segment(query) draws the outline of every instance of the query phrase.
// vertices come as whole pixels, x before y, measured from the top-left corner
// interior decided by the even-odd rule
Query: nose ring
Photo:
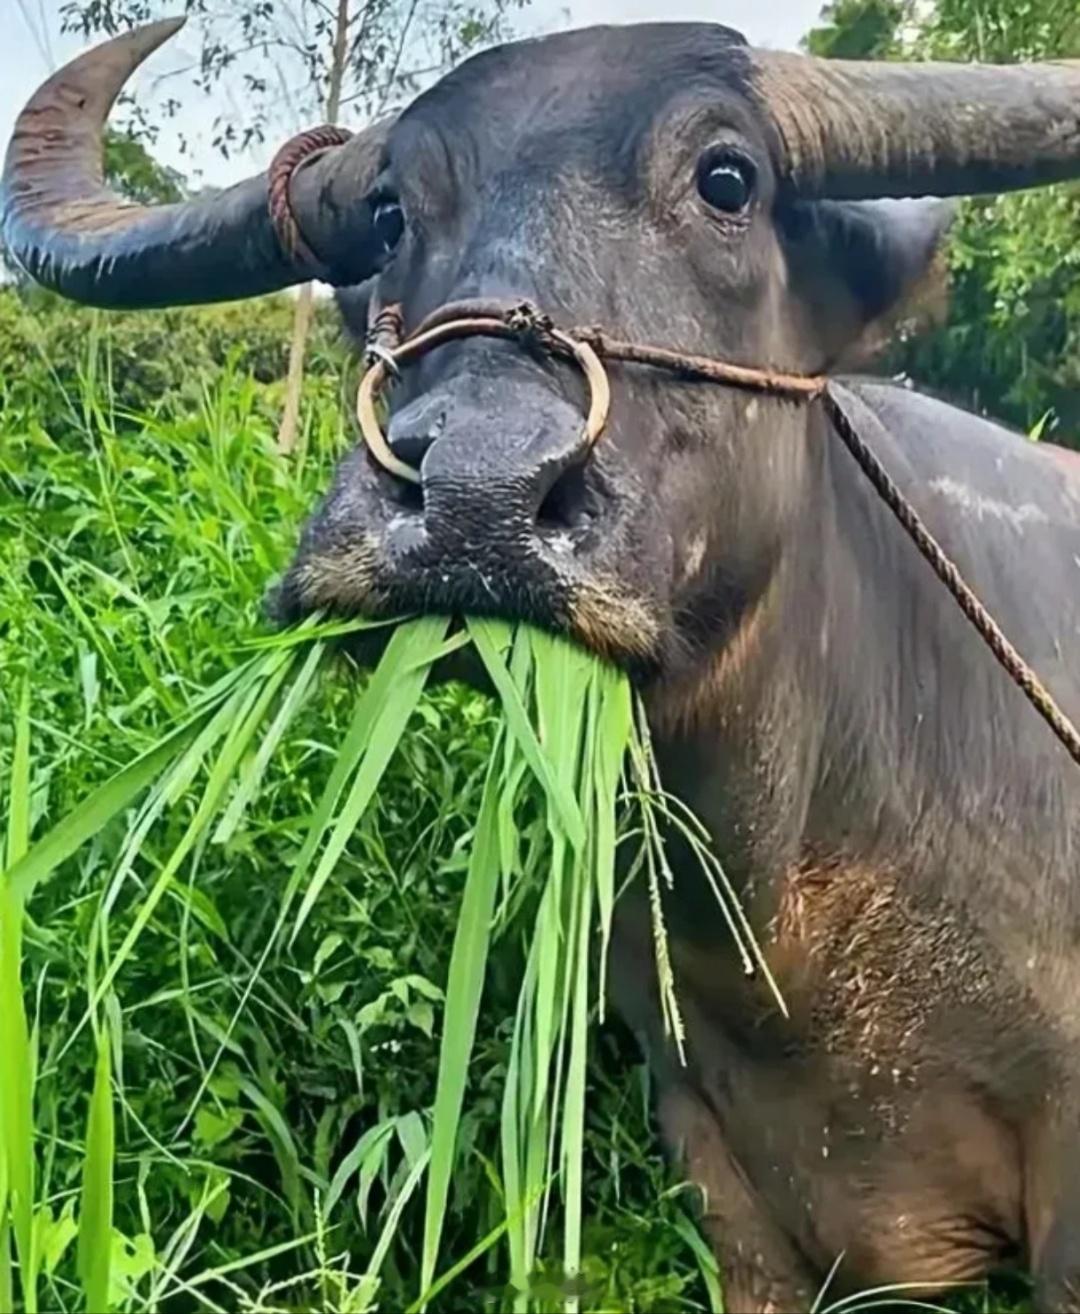
[[[610,385],[606,371],[596,351],[588,343],[558,329],[529,305],[518,305],[502,314],[465,314],[447,319],[445,306],[438,314],[440,320],[428,329],[422,325],[416,334],[391,347],[384,340],[368,345],[368,367],[358,388],[356,414],[362,436],[373,457],[391,474],[414,485],[421,482],[420,472],[397,456],[386,441],[375,405],[389,378],[399,378],[401,368],[444,342],[474,336],[535,342],[554,355],[577,362],[589,388],[589,406],[582,438],[581,459],[586,457],[606,427],[611,401]]]

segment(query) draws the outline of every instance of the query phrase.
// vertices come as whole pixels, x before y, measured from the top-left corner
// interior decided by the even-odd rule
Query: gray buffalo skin
[[[995,662],[839,445],[820,406],[682,380],[654,370],[612,365],[612,421],[590,459],[579,461],[584,389],[575,371],[511,344],[474,339],[433,351],[395,389],[388,433],[397,452],[422,467],[420,490],[398,482],[359,448],[344,460],[275,598],[279,614],[478,610],[563,631],[630,670],[646,697],[665,780],[704,820],[739,890],[792,1016],[784,1019],[762,980],[744,977],[712,895],[676,845],[677,881],[667,913],[690,1062],[682,1068],[661,1032],[646,911],[632,892],[621,903],[612,955],[613,997],[649,1054],[665,1142],[696,1184],[732,1313],[808,1309],[838,1258],[833,1294],[885,1283],[922,1283],[921,1296],[1015,1263],[1035,1272],[1037,1309],[1080,1311],[1080,773]],[[856,164],[832,167],[835,186],[801,193],[792,140],[813,116],[786,102],[738,35],[717,26],[672,24],[581,31],[501,47],[467,61],[365,142],[365,166],[335,177],[324,157],[301,182],[327,265],[354,263],[339,295],[346,321],[362,336],[371,299],[401,303],[410,326],[450,300],[530,298],[562,324],[599,324],[619,336],[788,372],[836,371],[932,274],[952,209],[932,199],[906,200],[903,180],[859,189]],[[895,384],[847,376],[838,385],[860,430],[1066,711],[1080,718],[1080,459]],[[78,296],[131,303],[132,287],[103,279],[70,234],[52,258],[35,222],[58,222],[47,194],[38,213],[19,200],[20,159],[9,159],[8,223],[36,274]],[[1032,132],[995,173],[965,146],[953,194],[1080,174],[1080,78],[1071,112],[1048,103],[1054,159],[1042,179],[1024,170],[1040,149]],[[729,213],[704,199],[702,175],[735,160],[751,188],[748,203]],[[392,251],[377,251],[379,206],[401,206],[404,235]],[[911,166],[908,190],[926,198],[947,179]],[[258,183],[229,204],[257,224]],[[363,188],[343,201],[344,175]]]

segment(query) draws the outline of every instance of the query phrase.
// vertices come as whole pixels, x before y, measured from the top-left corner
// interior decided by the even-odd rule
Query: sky
[[[515,30],[522,35],[601,23],[690,20],[720,22],[742,31],[754,45],[794,49],[802,35],[814,24],[824,0],[533,0],[514,20]],[[60,32],[60,0],[0,0],[0,144],[6,145],[16,115],[36,87],[53,70],[82,48],[82,41]],[[265,167],[274,146],[272,141],[226,161],[211,145],[214,120],[224,114],[243,122],[242,90],[225,82],[212,98],[197,94],[180,76],[170,81],[168,91],[183,102],[177,119],[191,148],[183,154],[178,133],[165,127],[154,150],[157,157],[200,184],[223,185]],[[154,56],[135,84],[136,90],[189,64],[197,52],[193,39],[186,45],[183,31]]]

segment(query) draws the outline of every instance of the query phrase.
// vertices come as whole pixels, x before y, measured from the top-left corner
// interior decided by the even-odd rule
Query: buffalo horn
[[[832,61],[776,52],[754,51],[753,83],[775,126],[781,173],[793,194],[806,199],[858,200],[891,197],[952,196],[989,194],[1044,185],[1080,177],[1080,61],[1003,65]]]
[[[75,300],[106,307],[132,308],[201,303],[252,296],[304,281],[316,272],[336,283],[358,283],[373,272],[377,255],[367,208],[354,205],[377,173],[386,128],[377,125],[339,147],[311,157],[294,171],[289,192],[290,204],[308,247],[316,253],[321,266],[314,270],[283,250],[268,216],[267,175],[256,176],[223,191],[172,204],[144,206],[118,198],[103,182],[103,127],[113,103],[132,72],[184,24],[174,18],[134,29],[85,53],[55,74],[35,93],[18,118],[6,158],[0,194],[0,237],[8,251],[34,279]]]

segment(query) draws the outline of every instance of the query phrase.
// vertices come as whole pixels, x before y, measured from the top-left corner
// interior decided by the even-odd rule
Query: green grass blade
[[[196,736],[212,716],[212,709],[208,708],[172,732],[101,786],[56,825],[7,871],[9,889],[21,901],[25,902],[39,883],[50,876],[56,868],[129,806],[156,779]]]
[[[84,1295],[87,1314],[107,1314],[112,1240],[113,1178],[115,1135],[111,1080],[110,1042],[107,1030],[102,1028],[98,1040],[94,1086],[91,1097],[86,1139],[86,1155],[83,1173],[78,1239],[77,1268]]]
[[[29,845],[30,823],[30,681],[24,677],[15,724],[15,738],[8,795],[8,823],[5,867],[10,870],[25,854]]]
[[[358,770],[380,716],[394,689],[395,674],[401,664],[410,662],[421,680],[427,676],[419,657],[439,652],[438,638],[445,632],[447,621],[409,622],[392,636],[384,655],[357,707],[323,794],[310,820],[301,849],[289,878],[274,926],[238,1000],[226,1033],[220,1037],[215,1057],[207,1067],[190,1104],[182,1126],[193,1117],[235,1027],[248,1002],[272,952],[276,948],[296,894],[333,819],[334,810],[351,774]],[[287,696],[266,738],[279,738],[298,709],[303,693],[292,689]],[[297,680],[302,685],[316,674],[318,659],[313,651]],[[358,778],[349,800],[355,803],[357,791],[369,786]],[[318,891],[313,884],[307,895],[313,908]],[[322,876],[322,863],[317,876],[323,885],[331,868]],[[347,842],[346,828],[339,825],[339,829]],[[259,772],[258,754],[252,770]]]
[[[564,1230],[564,1272],[572,1286],[580,1273],[582,1253],[582,1213],[586,1072],[588,1049],[589,983],[589,948],[593,886],[586,873],[580,873],[580,901],[577,945],[573,957],[572,1007],[570,1021],[571,1033],[562,1117],[562,1191],[565,1211]],[[565,1306],[568,1311],[576,1311],[580,1305],[576,1297],[569,1297]]]
[[[37,1261],[34,1224],[35,1184],[36,1174],[33,1115],[34,1051],[29,1034],[22,987],[23,902],[9,875],[0,881],[0,1055],[0,1137],[3,1141],[3,1196],[5,1230],[9,1214],[19,1260],[24,1307],[31,1314],[37,1309]],[[30,688],[28,679],[23,684],[16,718],[15,739],[8,795],[7,855],[17,864],[29,847],[30,758]],[[5,1251],[0,1260],[9,1270],[3,1285],[11,1286],[9,1242],[5,1234]]]
[[[7,1191],[5,1177],[7,1170],[0,1165],[0,1232],[0,1310],[14,1310],[14,1286],[12,1265],[10,1227],[7,1218]],[[0,1161],[4,1156],[4,1151],[0,1149]]]
[[[696,1223],[681,1211],[674,1220],[675,1229],[693,1254],[706,1291],[709,1303],[709,1314],[724,1314],[724,1306],[719,1269],[715,1254],[701,1233]]]
[[[162,1251],[155,1270],[153,1282],[143,1307],[156,1312],[160,1308],[161,1294],[170,1284],[179,1285],[178,1273],[196,1240],[204,1219],[214,1203],[227,1190],[227,1182],[221,1179],[214,1184],[208,1176],[203,1184],[201,1195],[188,1214],[177,1226]]]
[[[349,636],[356,633],[386,628],[404,623],[404,617],[401,621],[358,618],[346,620],[321,621],[317,615],[293,627],[247,641],[241,647],[246,651],[287,648],[310,642],[323,642],[333,638]]]
[[[303,1187],[300,1157],[291,1129],[281,1112],[253,1081],[240,1077],[238,1085],[254,1106],[256,1115],[271,1146],[278,1165],[284,1196],[290,1207],[294,1222],[301,1216],[311,1214],[307,1193]]]
[[[522,1183],[523,1153],[522,1130],[525,1115],[521,1105],[521,1095],[529,1087],[522,1073],[523,1038],[530,1006],[530,971],[528,965],[518,1003],[508,1065],[505,1079],[500,1119],[500,1141],[504,1198],[504,1210],[507,1221],[511,1284],[517,1293],[524,1293],[528,1278],[526,1201]]]
[[[426,1290],[433,1282],[457,1143],[458,1129],[484,982],[493,913],[500,872],[499,853],[500,754],[495,751],[491,759],[478,818],[449,967],[436,1092],[432,1121],[431,1160],[427,1189],[424,1236],[420,1280],[421,1290]]]
[[[384,666],[389,666],[388,678],[395,680],[388,688],[377,720],[370,730],[349,796],[344,804],[298,911],[289,944],[294,943],[368,805],[417,705],[449,623],[446,618],[434,617],[413,622],[398,632],[403,635],[399,664],[396,653],[391,667],[385,655],[376,674],[380,674]]]
[[[576,921],[577,902],[570,885],[577,875],[577,857],[586,851],[580,848],[570,856],[557,818],[548,811],[552,841],[552,859],[535,935],[539,957],[536,1002],[535,1040],[539,1058],[533,1102],[535,1110],[547,1108],[550,1085],[554,1082],[556,1095],[562,1071],[572,974],[570,970],[572,945],[567,923]],[[535,668],[536,710],[544,752],[559,783],[577,797],[584,796],[590,781],[581,775],[582,742],[592,659],[569,644],[540,633],[531,634]],[[547,1199],[542,1204],[546,1215]]]
[[[311,1232],[267,1247],[204,1270],[184,1281],[177,1280],[174,1288],[162,1290],[157,1296],[162,1305],[181,1292],[191,1294],[200,1287],[219,1282],[230,1274],[261,1265],[267,1261],[309,1245],[318,1238],[318,1232]]]
[[[509,1220],[503,1220],[494,1227],[425,1290],[418,1300],[408,1307],[405,1314],[418,1314],[438,1295],[444,1290],[475,1262],[491,1249],[501,1238],[508,1228]]]
[[[89,1012],[97,1008],[130,955],[179,869],[205,834],[216,813],[237,766],[259,726],[268,706],[267,687],[276,679],[282,658],[271,652],[262,670],[256,669],[250,681],[237,687],[209,723],[198,745],[196,765],[213,744],[224,735],[224,741],[213,766],[196,812],[180,840],[144,898],[123,940],[93,992]],[[181,775],[186,774],[182,760],[176,767]],[[260,690],[258,681],[265,675],[265,682]],[[77,1026],[68,1046],[79,1030]]]
[[[31,1314],[36,1308],[36,1261],[33,1220],[36,1170],[35,1166],[33,1112],[34,1061],[23,1000],[21,978],[22,908],[9,888],[0,893],[0,1052],[5,1056],[0,1066],[0,1131],[5,1143],[7,1192],[12,1228],[18,1253],[24,1305]]]
[[[591,843],[574,870],[571,898],[576,905],[568,936],[569,1014],[562,1027],[570,1030],[561,1118],[561,1149],[562,1197],[564,1202],[563,1267],[572,1291],[581,1270],[586,1082],[590,996],[590,957],[593,899],[601,879],[597,870],[597,815],[606,801],[610,812],[615,798],[597,802],[601,783],[601,668],[594,663],[587,673],[588,689],[583,702],[586,709],[581,777],[578,791],[583,811],[592,823]],[[564,1307],[575,1314],[580,1305],[576,1295],[570,1295]]]
[[[449,623],[436,617],[405,623],[395,630],[357,706],[326,786],[309,823],[302,846],[293,865],[279,915],[279,925],[283,924],[293,901],[304,882],[321,844],[333,821],[335,809],[350,779],[358,769],[375,727],[393,690],[400,668],[418,654],[413,649],[436,648],[446,632]]]
[[[602,665],[597,671],[594,690],[598,702],[595,786],[596,798],[593,811],[594,847],[593,855],[600,935],[598,999],[600,1021],[604,1021],[607,989],[607,966],[615,899],[615,870],[617,841],[616,812],[620,781],[633,723],[633,703],[629,680],[611,668]]]
[[[581,812],[571,788],[558,777],[534,730],[519,691],[500,653],[500,629],[497,623],[488,620],[469,618],[467,623],[478,652],[497,692],[509,729],[517,740],[523,754],[544,788],[564,832],[575,849],[584,848],[585,828]]]
[[[225,845],[231,839],[257,792],[273,755],[292,720],[306,699],[326,653],[325,643],[317,642],[312,645],[303,665],[291,685],[254,758],[241,774],[236,791],[214,833],[212,842]],[[276,682],[270,684],[271,699],[293,668],[292,662],[284,664]]]
[[[329,1219],[349,1183],[370,1156],[380,1150],[383,1145],[396,1131],[396,1123],[392,1119],[377,1123],[366,1131],[344,1158],[334,1174],[322,1204],[324,1216]]]
[[[417,1187],[430,1159],[430,1149],[425,1149],[412,1166],[386,1218],[367,1270],[369,1278],[377,1278],[380,1272],[398,1228],[402,1214]]]

